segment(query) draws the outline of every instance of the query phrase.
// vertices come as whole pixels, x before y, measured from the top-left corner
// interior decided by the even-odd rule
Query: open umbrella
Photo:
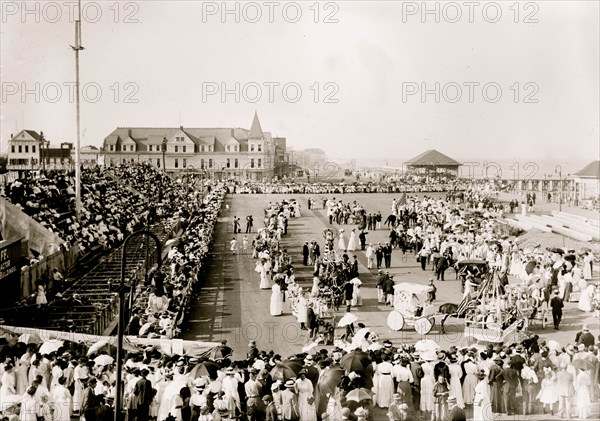
[[[217,378],[217,374],[220,369],[219,365],[211,361],[205,361],[198,364],[190,371],[189,376],[192,378],[196,378],[204,376],[207,376],[214,380]]]
[[[209,350],[204,353],[204,354],[200,356],[212,360],[219,360],[227,358],[232,355],[233,351],[230,347],[224,345],[220,345]]]
[[[557,341],[553,340],[549,340],[547,344],[548,349],[551,350],[560,350],[561,348],[561,346]]]
[[[338,323],[339,328],[340,327],[344,327],[349,325],[352,324],[358,320],[358,317],[351,313],[346,313],[340,320]]]
[[[422,353],[432,350],[432,351],[437,352],[441,348],[439,344],[432,340],[426,339],[422,339],[415,343],[415,351]]]
[[[64,342],[59,340],[50,340],[52,341],[45,342],[41,345],[38,351],[39,353],[43,355],[48,354],[55,352],[64,345]]]
[[[318,385],[320,392],[324,394],[328,393],[332,394],[335,392],[335,388],[340,384],[341,380],[344,375],[344,370],[338,367],[334,367],[323,371],[318,381]]]
[[[114,358],[106,354],[102,354],[95,358],[94,361],[98,366],[106,366],[114,363]]]
[[[37,333],[24,333],[19,336],[18,341],[27,344],[40,344],[44,342],[42,340]]]
[[[556,248],[551,248],[549,251],[553,253],[557,253],[562,255],[566,253],[565,252],[563,249],[555,247]]]
[[[343,356],[340,361],[340,366],[346,370],[350,372],[355,371],[363,371],[371,364],[371,360],[367,354],[360,350],[355,350]]]
[[[360,389],[355,389],[347,393],[346,398],[346,400],[351,401],[360,402],[371,399],[372,396],[372,392],[367,389],[363,388],[358,388]]]
[[[589,370],[593,370],[594,368],[594,364],[588,360],[586,359],[578,359],[572,362],[572,364],[574,368],[578,369]]]
[[[276,364],[276,366],[272,369],[270,373],[273,379],[274,380],[278,380],[284,382],[292,378],[296,377],[301,370],[303,366],[301,361],[297,360],[287,360]]]
[[[107,340],[99,340],[91,345],[88,349],[87,354],[89,356],[96,353],[102,349],[106,347],[107,347],[109,350],[112,345],[111,341]]]

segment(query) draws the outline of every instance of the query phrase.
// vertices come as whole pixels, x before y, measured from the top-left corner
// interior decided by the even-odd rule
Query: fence
[[[36,285],[38,281],[43,278],[50,278],[52,269],[56,268],[62,273],[67,273],[76,266],[80,256],[80,250],[78,245],[74,245],[68,250],[61,250],[47,257],[41,261],[28,267],[21,272],[21,299],[27,297],[36,291]]]

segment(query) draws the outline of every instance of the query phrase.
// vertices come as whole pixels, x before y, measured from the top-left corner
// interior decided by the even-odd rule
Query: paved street
[[[283,244],[291,254],[299,282],[309,289],[312,281],[311,270],[301,265],[301,246],[305,240],[315,239],[323,243],[322,230],[329,226],[325,212],[319,203],[316,210],[306,210],[306,195],[228,195],[229,209],[223,208],[216,231],[213,256],[198,303],[191,312],[187,330],[183,334],[184,339],[218,341],[225,338],[236,351],[235,358],[244,358],[249,340],[255,339],[260,349],[272,350],[284,356],[299,352],[308,343],[306,332],[301,330],[289,311],[278,317],[270,317],[269,312],[270,292],[258,289],[259,275],[254,271],[255,263],[250,251],[233,256],[229,250],[229,242],[233,237],[232,219],[234,215],[244,220],[246,215],[254,214],[255,228],[262,225],[263,210],[269,202],[294,197],[302,204],[302,217],[291,219],[287,236],[283,240]],[[374,277],[376,271],[367,271],[364,252],[357,251],[363,288],[364,306],[352,310],[363,323],[378,333],[382,339],[390,339],[395,343],[416,342],[420,337],[413,329],[407,328],[400,332],[393,332],[385,325],[390,308],[377,303]],[[546,339],[554,339],[562,343],[572,341],[584,320],[583,315],[576,307],[576,303],[567,303],[560,332],[548,327],[543,330],[539,324],[533,326],[531,330]],[[396,282],[415,282],[424,284],[433,275],[431,271],[422,271],[413,254],[402,255],[401,251],[394,250],[390,272],[395,275]],[[443,347],[466,345],[462,320],[448,319],[445,335],[441,335],[438,325],[434,327],[427,337],[436,341]],[[348,194],[338,195],[338,199],[351,202],[355,200],[366,206],[368,211],[381,210],[385,219],[394,196],[385,194]],[[459,283],[455,280],[454,269],[446,272],[446,282],[436,282],[438,290],[436,305],[448,302],[456,303],[460,301]],[[389,232],[385,229],[369,232],[367,239],[371,242],[385,241]],[[592,331],[598,331],[598,319],[589,318],[588,322]],[[237,234],[241,246],[243,234]],[[347,233],[352,227],[343,225]],[[340,228],[334,224],[333,229]]]

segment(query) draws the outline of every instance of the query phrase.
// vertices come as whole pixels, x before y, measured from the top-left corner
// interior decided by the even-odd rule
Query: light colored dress
[[[586,280],[591,280],[592,278],[592,267],[591,265],[593,260],[593,256],[589,254],[583,258],[583,278]]]
[[[346,250],[346,242],[345,240],[344,233],[340,233],[339,236],[338,244],[338,248],[341,250]]]
[[[470,405],[473,403],[475,392],[475,388],[478,382],[476,375],[478,368],[476,364],[471,361],[464,363],[466,375],[462,385],[463,397],[463,402]]]
[[[460,380],[462,376],[462,369],[460,365],[456,364],[449,364],[449,371],[451,376],[450,383],[450,394],[457,398],[457,405],[462,408],[464,407],[463,393],[462,388],[461,382]]]
[[[268,269],[267,263],[259,267],[260,269],[259,273],[260,275],[260,281],[259,288],[262,289],[270,289],[271,287],[269,280]]]
[[[298,299],[296,307],[297,314],[296,315],[298,324],[299,323],[307,323],[308,313],[307,304],[307,300],[302,296],[301,295]]]
[[[551,377],[546,377],[542,380],[541,384],[541,388],[537,396],[537,398],[541,403],[546,404],[555,404],[558,400],[558,393],[556,383],[553,376]]]
[[[376,398],[378,406],[382,408],[388,408],[393,401],[394,387],[394,383],[393,379],[392,374],[393,365],[385,361],[377,365],[377,373],[379,376],[379,381],[377,393]]]
[[[590,285],[585,288],[586,289],[581,291],[581,293],[578,305],[578,309],[585,312],[592,312],[592,298],[594,293],[594,289],[595,289],[594,285]]]
[[[270,303],[270,316],[278,316],[282,314],[283,310],[283,295],[280,287],[276,282],[272,287],[272,293]]]
[[[307,400],[313,398],[313,393],[314,389],[311,381],[307,379],[296,379],[296,386],[298,393],[298,397],[299,421],[317,421],[316,410],[314,402],[311,405]]]
[[[575,380],[576,386],[577,395],[576,399],[578,416],[580,419],[584,419],[590,416],[591,412],[591,402],[589,393],[590,379],[588,372],[584,371],[580,371]]]
[[[347,251],[355,251],[356,249],[356,235],[354,231],[351,231],[348,243]]]
[[[52,388],[51,395],[51,400],[52,400],[54,409],[53,418],[54,421],[71,421],[71,395],[67,388],[63,385],[57,384]]]
[[[433,393],[434,383],[435,385],[433,365],[428,362],[422,364],[422,368],[424,373],[424,376],[421,381],[421,392],[420,390],[421,398],[420,403],[421,411],[433,411],[434,399]]]
[[[487,378],[482,379],[475,388],[475,393],[473,411],[473,420],[482,421],[493,421],[493,414],[491,408],[490,392]]]
[[[0,388],[0,403],[3,409],[8,409],[12,405],[19,403],[23,395],[16,394],[16,376],[14,372],[10,373],[5,372],[2,376],[1,381],[2,386]]]
[[[44,287],[42,285],[38,285],[37,289],[36,304],[38,305],[42,305],[47,304],[47,301]]]

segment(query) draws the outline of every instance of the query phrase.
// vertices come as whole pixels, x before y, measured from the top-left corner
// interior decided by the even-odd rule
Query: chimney
[[[183,131],[183,126],[180,126],[180,130]]]
[[[13,137],[13,133],[11,133],[10,138],[13,139],[14,135]]]

